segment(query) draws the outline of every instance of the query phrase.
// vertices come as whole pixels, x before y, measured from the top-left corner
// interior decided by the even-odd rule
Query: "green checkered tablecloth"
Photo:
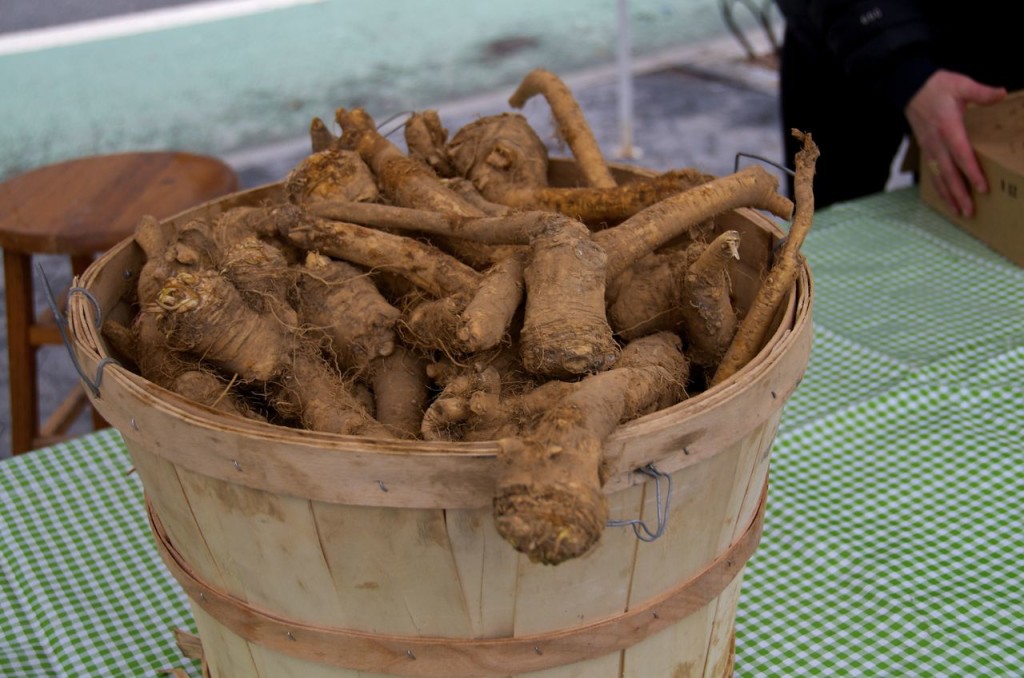
[[[185,665],[170,630],[175,626],[195,631],[185,597],[157,555],[146,520],[141,485],[136,476],[127,474],[131,463],[117,432],[109,429],[0,463],[0,622],[4,628],[0,646],[0,676],[7,678],[63,678],[156,676],[159,669]]]
[[[996,256],[918,203],[912,190],[902,190],[822,210],[804,247],[815,277],[815,341],[806,377],[788,404],[775,446],[765,535],[747,570],[738,616],[736,672],[739,677],[848,676],[997,677],[1024,676],[1024,522],[1024,430],[1024,272]],[[0,677],[157,676],[160,669],[183,667],[195,678],[199,667],[180,658],[171,628],[194,629],[185,599],[152,548],[137,478],[126,473],[130,463],[116,432],[104,431],[0,464],[0,624]]]
[[[1024,677],[1024,446],[1024,271],[994,254],[920,204],[910,189],[831,207],[819,214],[804,247],[816,284],[814,345],[805,379],[788,404],[773,451],[771,485],[764,537],[748,568],[737,620],[737,676],[821,676]]]

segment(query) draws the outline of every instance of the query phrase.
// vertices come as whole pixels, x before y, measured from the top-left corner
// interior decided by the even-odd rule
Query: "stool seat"
[[[7,306],[11,408],[11,450],[14,455],[59,440],[87,403],[80,387],[40,426],[39,417],[36,353],[41,346],[61,342],[59,332],[46,312],[37,319],[35,311],[31,257],[38,254],[57,254],[69,256],[73,275],[81,275],[94,257],[132,235],[141,216],[150,215],[161,219],[240,189],[237,175],[226,163],[211,157],[181,152],[132,152],[75,159],[35,169],[0,183],[0,246],[3,250],[5,291]],[[104,424],[94,412],[94,426]]]
[[[141,215],[150,214],[161,218],[239,189],[238,177],[226,164],[216,158],[180,152],[138,152],[89,157],[71,160],[33,170],[0,184],[0,248],[37,254],[87,255],[105,251],[133,233]]]

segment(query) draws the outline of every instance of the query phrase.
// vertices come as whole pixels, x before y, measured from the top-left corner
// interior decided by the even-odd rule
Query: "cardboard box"
[[[989,193],[982,195],[971,192],[976,208],[974,218],[962,218],[951,211],[938,195],[929,179],[922,174],[920,182],[920,199],[963,229],[1018,265],[1024,267],[1024,90],[1009,94],[1001,103],[990,106],[969,108],[965,114],[965,123],[980,164],[989,182]]]

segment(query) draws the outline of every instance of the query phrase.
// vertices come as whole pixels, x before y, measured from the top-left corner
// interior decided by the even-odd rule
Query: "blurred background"
[[[308,126],[314,116],[332,123],[335,108],[363,106],[380,123],[414,110],[436,108],[450,132],[478,116],[509,110],[506,100],[523,76],[537,66],[556,72],[571,86],[608,158],[658,169],[692,166],[717,175],[732,171],[739,151],[782,162],[771,38],[782,33],[771,3],[763,0],[518,0],[514,1],[334,0],[2,0],[0,16],[0,181],[48,164],[75,157],[135,150],[182,150],[222,157],[238,172],[245,188],[280,180],[309,149]],[[63,347],[44,348],[40,360],[44,415],[77,380]],[[0,370],[0,457],[9,455],[6,323]],[[523,111],[558,153],[546,103],[538,96]],[[70,282],[64,259],[42,256],[40,266],[56,290]],[[37,281],[37,306],[46,305]]]
[[[330,121],[337,106],[363,106],[380,121],[393,114],[494,92],[504,98],[530,69],[541,66],[565,76],[616,62],[619,25],[617,0],[424,1],[420,0],[220,0],[215,2],[164,0],[5,0],[0,8],[0,150],[0,178],[66,158],[122,150],[174,148],[223,155],[302,137],[313,115]],[[732,44],[722,8],[731,4],[736,21],[750,30],[756,23],[747,3],[712,0],[629,0],[626,4],[634,61],[658,55],[671,64],[671,50],[681,53],[720,37]],[[752,0],[749,7],[772,6]]]

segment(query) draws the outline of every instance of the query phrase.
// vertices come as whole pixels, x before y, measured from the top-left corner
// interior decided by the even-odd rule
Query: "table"
[[[1024,271],[1003,260],[919,203],[911,188],[833,206],[820,212],[804,247],[815,279],[815,342],[805,380],[788,403],[774,449],[765,537],[747,569],[737,626],[736,676],[1020,676],[1024,660],[1024,538],[1020,509],[1024,493],[1024,321]],[[195,630],[185,599],[155,553],[145,520],[141,490],[117,432],[105,430],[0,463],[0,618],[6,640],[0,643],[0,676],[154,676],[159,669],[178,667],[198,678],[199,667],[181,657],[171,631],[176,627]]]

